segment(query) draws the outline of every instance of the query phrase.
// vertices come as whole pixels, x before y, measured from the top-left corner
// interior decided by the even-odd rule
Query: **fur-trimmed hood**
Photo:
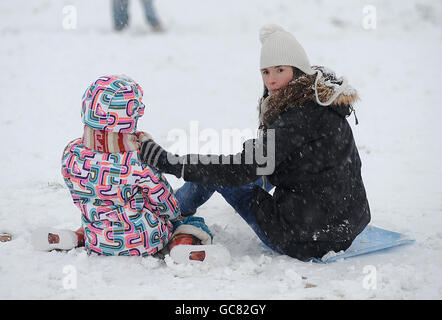
[[[260,124],[266,125],[272,122],[277,115],[295,107],[303,106],[306,102],[313,101],[323,106],[332,108],[344,117],[350,115],[353,110],[353,104],[360,98],[354,88],[348,85],[346,79],[342,77],[337,78],[334,72],[322,66],[312,66],[316,73],[312,75],[305,74],[293,80],[285,87],[281,89],[274,95],[261,98],[259,105],[259,112]]]

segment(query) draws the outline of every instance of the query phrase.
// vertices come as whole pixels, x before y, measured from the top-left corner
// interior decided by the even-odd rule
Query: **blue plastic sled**
[[[350,247],[346,251],[342,252],[327,254],[320,259],[313,259],[312,262],[325,263],[329,263],[337,260],[375,252],[406,244],[413,243],[415,240],[399,233],[390,231],[369,225],[357,236]]]

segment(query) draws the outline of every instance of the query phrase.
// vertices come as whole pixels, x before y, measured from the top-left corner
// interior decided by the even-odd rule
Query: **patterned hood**
[[[104,130],[109,132],[122,133],[135,133],[137,125],[137,121],[144,113],[145,106],[141,101],[143,96],[143,92],[141,88],[135,81],[124,75],[112,75],[108,76],[103,76],[99,78],[88,87],[82,97],[82,107],[81,114],[83,123],[91,128],[95,130]]]

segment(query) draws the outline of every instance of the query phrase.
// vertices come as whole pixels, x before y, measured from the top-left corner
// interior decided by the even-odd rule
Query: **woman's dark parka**
[[[263,117],[263,137],[249,142],[253,142],[253,150],[258,153],[261,147],[274,162],[274,171],[265,177],[276,187],[272,196],[261,188],[255,186],[252,207],[258,224],[269,241],[288,255],[305,261],[313,257],[320,258],[331,250],[336,252],[347,249],[355,238],[366,226],[370,220],[370,212],[365,190],[361,175],[361,162],[350,126],[346,119],[351,113],[353,109],[351,104],[358,98],[355,92],[341,93],[330,106],[322,106],[317,103],[313,90],[314,76],[306,76],[291,82],[287,87],[267,99],[268,107]],[[243,151],[235,155],[225,156],[214,156],[218,163],[204,164],[191,159],[192,155],[187,155],[182,177],[186,181],[227,186],[243,185],[255,181],[259,176],[256,169],[264,167],[254,156],[251,164],[246,141]],[[320,101],[326,101],[334,92],[334,87],[325,85],[327,78],[317,84]],[[270,146],[271,130],[274,130],[274,156]],[[339,86],[339,81],[329,77],[329,81],[335,81]]]

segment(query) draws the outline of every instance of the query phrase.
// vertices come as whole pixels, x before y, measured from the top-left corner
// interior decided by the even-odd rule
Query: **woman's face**
[[[274,66],[276,67],[271,67],[263,69],[261,71],[263,81],[268,90],[270,95],[274,94],[280,89],[286,86],[293,78],[293,68],[290,66]]]

